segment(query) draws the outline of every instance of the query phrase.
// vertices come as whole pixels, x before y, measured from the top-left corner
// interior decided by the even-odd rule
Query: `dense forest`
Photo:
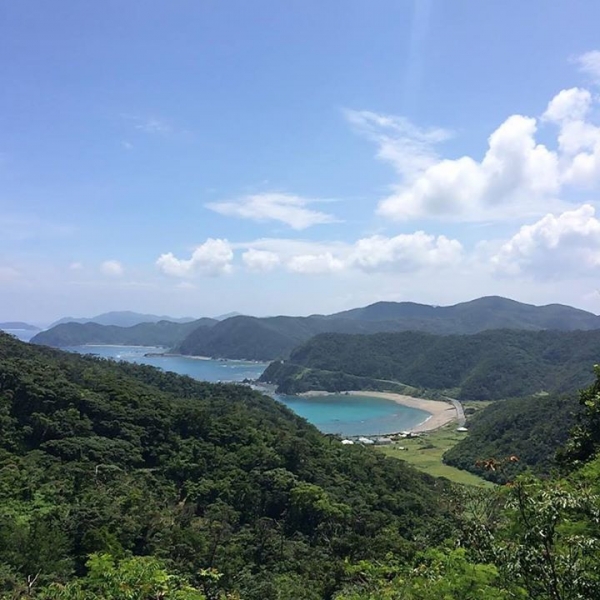
[[[207,384],[149,367],[109,361],[23,343],[0,333],[0,598],[51,600],[223,600],[228,599],[319,600],[591,600],[600,597],[600,367],[594,383],[582,392],[577,405],[572,398],[542,397],[538,417],[551,411],[578,411],[574,427],[559,452],[559,474],[538,480],[530,475],[515,477],[509,470],[527,446],[516,437],[512,443],[483,447],[478,458],[489,472],[503,473],[510,484],[489,489],[469,489],[420,474],[398,459],[386,458],[368,446],[343,446],[335,436],[325,436],[277,402],[244,386]],[[555,422],[528,429],[538,439],[559,432]],[[538,458],[541,473],[548,473],[547,450],[526,457],[529,462]],[[536,419],[517,406],[523,421]]]
[[[321,333],[371,334],[381,332],[420,331],[438,334],[471,334],[487,330],[502,328],[530,330],[588,330],[600,328],[600,317],[585,311],[562,305],[534,306],[499,297],[487,297],[451,306],[432,306],[406,302],[379,302],[365,307],[328,315],[314,315],[306,317],[281,316],[260,318],[238,315],[219,322],[212,319],[200,319],[185,327],[143,327],[139,329],[106,326],[110,319],[125,322],[145,317],[134,313],[109,313],[95,318],[98,325],[69,323],[67,328],[60,323],[37,336],[33,342],[58,347],[85,344],[134,344],[169,347],[174,352],[190,355],[237,359],[270,360],[288,357],[294,348]]]
[[[556,451],[567,442],[569,434],[582,410],[576,393],[562,395],[552,395],[521,398],[495,402],[478,412],[469,419],[469,434],[444,455],[444,463],[469,471],[493,481],[505,483],[524,471],[529,470],[539,475],[549,475],[552,469],[556,468],[555,457]],[[486,468],[486,460],[510,455],[519,458],[506,465],[504,469],[497,471]]]
[[[529,395],[544,392],[567,392],[587,385],[593,380],[589,365],[595,364],[600,354],[600,330],[567,332],[553,331],[493,330],[471,335],[452,335],[442,336],[419,332],[382,333],[369,335],[323,334],[313,338],[293,351],[288,361],[272,363],[261,377],[262,381],[276,383],[283,393],[296,393],[313,389],[340,390],[355,389],[361,378],[364,385],[357,389],[380,389],[387,382],[442,392],[466,400],[489,400]]]
[[[386,459],[360,446],[347,447],[318,431],[277,402],[244,386],[206,384],[149,367],[108,361],[25,344],[0,333],[0,565],[0,588],[14,595],[35,577],[38,589],[53,583],[63,584],[87,572],[88,557],[110,555],[112,561],[139,556],[153,557],[166,568],[209,595],[211,585],[225,591],[237,590],[246,598],[328,598],[343,585],[346,562],[381,559],[389,553],[406,559],[452,532],[453,520],[442,500],[449,485],[417,473],[399,461]]]

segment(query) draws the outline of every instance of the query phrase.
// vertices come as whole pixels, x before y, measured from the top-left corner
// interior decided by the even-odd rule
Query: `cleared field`
[[[467,434],[457,432],[455,423],[444,427],[416,438],[408,438],[387,446],[378,446],[377,449],[390,457],[403,460],[420,470],[436,477],[443,477],[460,484],[482,487],[490,487],[492,484],[468,472],[446,465],[442,461],[442,455]]]

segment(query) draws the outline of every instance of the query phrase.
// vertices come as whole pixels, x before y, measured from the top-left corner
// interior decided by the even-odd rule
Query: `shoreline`
[[[432,431],[440,428],[452,422],[457,420],[456,410],[452,404],[444,401],[418,398],[396,393],[390,392],[349,391],[340,393],[355,396],[367,396],[389,400],[401,405],[411,408],[415,408],[429,413],[429,415],[425,420],[413,427],[406,430],[412,433],[420,433]],[[333,395],[338,393],[322,391],[310,391],[299,394],[302,397],[309,397]]]

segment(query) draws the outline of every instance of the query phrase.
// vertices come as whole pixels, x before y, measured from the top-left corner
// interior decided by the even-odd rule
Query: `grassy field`
[[[468,472],[446,465],[442,461],[442,456],[444,452],[452,447],[467,434],[456,431],[456,424],[452,423],[442,428],[432,432],[423,434],[419,437],[403,439],[397,443],[386,446],[377,446],[378,450],[391,457],[404,460],[416,468],[433,476],[446,478],[457,483],[474,486],[484,487],[492,484]]]

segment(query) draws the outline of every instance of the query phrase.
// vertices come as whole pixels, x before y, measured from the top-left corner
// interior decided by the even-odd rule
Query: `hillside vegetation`
[[[0,333],[0,598],[49,600],[395,600],[590,600],[600,597],[600,458],[600,367],[595,382],[580,395],[580,417],[560,453],[560,477],[510,479],[510,485],[481,489],[457,487],[416,472],[398,459],[387,459],[371,447],[344,446],[332,436],[325,436],[278,403],[243,386],[206,384],[148,367],[71,354],[23,343]],[[512,456],[482,457],[490,470],[508,473]],[[547,400],[545,411],[560,412],[562,399]],[[557,433],[553,426],[528,435],[547,437]]]
[[[557,467],[555,457],[556,451],[567,442],[571,430],[575,425],[582,410],[576,393],[565,395],[552,395],[514,399],[496,402],[477,412],[469,421],[469,434],[445,453],[443,459],[446,464],[468,471],[492,481],[503,483],[512,479],[526,470],[531,470],[537,474],[548,475],[552,469]],[[517,459],[509,463],[500,471],[486,468],[485,461],[508,456],[513,456]]]
[[[421,331],[438,334],[472,334],[486,330],[502,328],[533,330],[588,330],[600,328],[600,317],[588,312],[562,305],[534,306],[498,297],[486,297],[464,303],[443,307],[424,305],[407,302],[381,302],[365,307],[330,315],[314,315],[307,317],[280,316],[260,318],[237,315],[218,322],[212,319],[201,319],[189,328],[182,329],[183,337],[171,336],[173,351],[188,355],[257,360],[269,360],[287,358],[294,348],[316,335],[327,332],[357,334],[369,334],[382,332]],[[158,332],[154,336],[149,328],[141,341],[127,342],[123,330],[100,327],[75,328],[71,323],[69,329],[53,327],[35,342],[61,347],[77,343],[108,344],[139,343],[149,345],[164,345],[163,340],[170,339]],[[129,313],[110,313],[94,318],[105,323],[110,319],[137,319],[145,316]]]
[[[366,307],[325,316],[315,315],[308,317],[277,317],[259,318],[242,316],[227,319],[209,330],[197,330],[181,343],[176,350],[184,354],[230,358],[242,358],[258,360],[269,360],[288,357],[295,347],[316,335],[328,332],[359,334],[370,334],[380,332],[419,331],[441,334],[470,334],[490,329],[505,328],[532,330],[555,329],[559,330],[594,329],[600,328],[600,318],[588,312],[562,305],[534,306],[498,297],[487,297],[452,306],[438,307],[407,302],[380,302]]]
[[[215,599],[220,590],[238,590],[244,599],[327,598],[342,585],[345,561],[380,560],[390,553],[407,559],[417,550],[451,532],[453,524],[441,500],[447,485],[362,447],[347,447],[326,436],[273,400],[243,386],[211,385],[144,366],[120,363],[29,345],[0,333],[0,597],[18,598],[30,577],[40,589],[51,582],[66,583],[90,570],[89,589],[100,586],[98,571],[115,578],[160,571],[159,562]],[[68,595],[68,599],[108,597],[102,596]],[[141,562],[126,563],[130,557],[147,557]]]
[[[261,381],[276,383],[282,393],[296,393],[314,389],[337,391],[352,389],[382,389],[388,381],[415,387],[446,392],[463,400],[489,400],[529,395],[542,392],[562,392],[579,388],[589,384],[593,376],[588,368],[600,358],[600,331],[534,331],[498,330],[469,335],[455,335],[439,336],[418,332],[385,333],[366,335],[322,334],[293,350],[288,361],[272,363],[261,377]]]
[[[61,348],[71,346],[90,344],[109,344],[172,347],[177,344],[191,332],[201,327],[209,327],[217,321],[210,319],[201,319],[191,322],[179,323],[168,321],[142,323],[128,327],[108,325],[101,325],[93,322],[83,323],[68,322],[40,332],[32,338],[31,342]]]

